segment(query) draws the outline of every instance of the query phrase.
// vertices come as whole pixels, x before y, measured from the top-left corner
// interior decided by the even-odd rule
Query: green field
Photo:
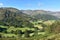
[[[29,27],[23,27],[22,29],[21,27],[14,27],[14,26],[3,26],[3,25],[0,25],[0,28],[1,30],[0,30],[0,40],[4,40],[5,39],[5,40],[60,40],[60,36],[59,35],[60,35],[59,31],[60,32],[59,30],[60,30],[59,27],[60,27],[59,23],[60,24],[60,21],[56,21],[56,20],[48,20],[48,21],[42,21],[41,19],[40,21],[36,21],[36,22],[31,22],[34,25],[34,27],[30,28]],[[57,28],[54,28],[56,26]],[[55,25],[55,24],[57,24]],[[52,29],[53,28],[53,29]],[[57,29],[58,28],[58,29]]]

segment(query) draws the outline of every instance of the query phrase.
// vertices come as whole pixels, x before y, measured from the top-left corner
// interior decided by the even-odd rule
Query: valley
[[[0,8],[0,38],[2,38],[2,40],[4,40],[5,37],[5,39],[12,38],[11,40],[16,40],[16,39],[20,40],[18,39],[25,40],[60,40],[59,37],[60,39],[60,20],[59,16],[56,15],[55,12],[48,11],[40,10],[32,10],[34,11],[30,10],[19,10],[15,8]],[[53,14],[52,15],[52,13],[53,13]],[[57,36],[57,37],[56,38],[56,36]]]

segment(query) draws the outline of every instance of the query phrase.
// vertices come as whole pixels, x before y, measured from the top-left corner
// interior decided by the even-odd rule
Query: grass
[[[60,40],[60,34],[54,34],[54,33],[47,33],[48,32],[48,30],[45,31],[45,32],[40,32],[40,30],[38,30],[38,35],[37,36],[34,35],[34,33],[31,33],[29,34],[31,36],[27,38],[25,36],[23,33],[21,38],[21,36],[19,37],[19,34],[17,35],[17,34],[13,34],[13,33],[11,34],[12,29],[13,31],[21,30],[22,32],[25,32],[26,30],[32,30],[32,31],[35,31],[35,29],[34,28],[24,27],[24,28],[21,28],[19,27],[19,28],[16,28],[14,26],[9,27],[9,28],[7,26],[0,26],[1,28],[7,28],[7,31],[8,33],[6,34],[5,33],[0,33],[1,34],[4,36],[3,38],[0,38],[0,40]],[[40,29],[42,29],[43,28],[41,24],[38,24],[38,22],[42,22],[43,24],[45,24],[45,25],[52,25],[52,23],[54,23],[55,21],[45,21],[46,22],[38,21],[38,22],[33,22],[34,25]],[[35,23],[37,23],[36,26]],[[13,37],[13,36],[15,36]],[[6,37],[4,38],[4,37]],[[10,32],[10,33],[9,32]],[[33,36],[34,35],[34,36]],[[8,38],[7,37],[8,37]]]
[[[48,36],[43,35],[45,36],[38,35],[40,36],[33,37],[29,37],[27,38],[25,37],[21,38],[23,37],[13,38],[0,38],[0,40],[60,40],[60,33],[58,34],[50,33],[52,34],[45,34]],[[9,33],[8,35],[10,36]],[[14,35],[13,33],[12,35]]]
[[[32,28],[27,28],[29,27],[21,28],[16,28],[12,27],[8,29],[7,32],[11,32],[13,30],[14,31],[18,30],[22,30],[22,32],[25,32],[26,30],[30,30],[34,31],[36,29]]]

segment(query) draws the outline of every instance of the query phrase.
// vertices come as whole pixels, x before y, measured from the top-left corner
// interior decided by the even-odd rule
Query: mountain
[[[50,14],[54,13],[54,12],[42,10],[20,10],[24,13],[25,13],[29,15],[34,15],[32,16],[39,14]]]
[[[60,18],[60,12],[55,12],[51,15],[57,16],[56,17]]]
[[[19,26],[17,25],[21,26],[20,25],[24,26],[25,25],[26,26],[29,22],[31,25],[30,21],[35,20],[41,20],[39,19],[44,20],[56,20],[60,19],[59,16],[60,18],[60,16],[55,15],[60,13],[60,12],[54,12],[41,10],[19,10],[15,8],[9,7],[3,7],[1,8],[0,9],[0,22],[4,23],[4,25],[10,25],[14,26],[12,25]]]
[[[43,13],[45,13],[45,11],[41,10],[21,10],[22,12],[27,14],[30,15],[35,15]]]
[[[55,12],[42,10],[21,10],[22,12],[32,16],[36,18],[37,19],[48,20],[46,19],[51,20],[55,20],[60,19],[60,15],[59,12]]]
[[[33,25],[28,21],[31,20],[31,17],[28,15],[24,13],[23,13],[19,10],[15,8],[0,8],[0,25],[13,26],[18,27],[19,26],[23,27],[28,26],[30,27]],[[30,26],[30,25],[31,25],[31,26]]]
[[[39,14],[34,16],[38,21],[38,19],[41,20],[39,19],[44,20],[58,20],[59,18],[55,16],[48,14]]]

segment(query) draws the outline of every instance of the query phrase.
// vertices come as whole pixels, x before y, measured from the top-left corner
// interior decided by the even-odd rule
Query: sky
[[[0,0],[0,7],[12,7],[22,10],[43,10],[56,11],[60,11],[60,0]]]

